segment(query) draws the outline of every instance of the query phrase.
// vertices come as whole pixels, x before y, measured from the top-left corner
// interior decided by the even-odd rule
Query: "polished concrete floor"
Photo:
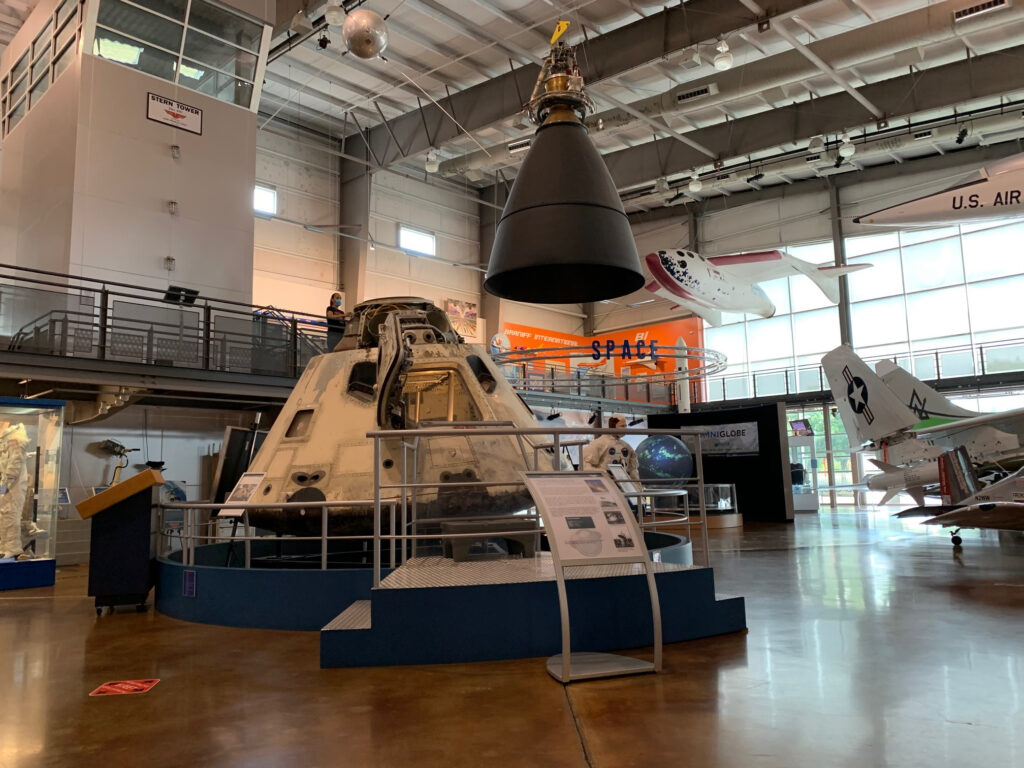
[[[121,613],[98,619],[86,594],[86,568],[62,568],[55,588],[0,593],[0,767],[77,766],[531,766],[816,766],[980,766],[1002,768],[1024,767],[1024,540],[1019,535],[968,532],[962,552],[954,552],[945,533],[876,513],[844,511],[799,516],[794,525],[764,525],[712,532],[712,550],[719,592],[747,597],[749,632],[666,647],[664,674],[560,685],[547,676],[543,660],[406,668],[319,670],[316,633],[240,630],[188,624],[156,614]],[[106,680],[160,678],[160,683],[146,694],[91,699],[87,694]]]

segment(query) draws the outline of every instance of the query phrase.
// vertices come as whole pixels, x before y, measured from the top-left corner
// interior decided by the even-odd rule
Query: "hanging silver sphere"
[[[360,8],[349,13],[342,27],[342,36],[348,51],[360,58],[367,59],[374,58],[382,54],[387,45],[387,31],[384,19],[377,13],[368,9]]]

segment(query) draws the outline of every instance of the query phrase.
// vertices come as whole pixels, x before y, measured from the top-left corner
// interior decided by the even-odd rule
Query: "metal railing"
[[[920,379],[927,381],[941,381],[956,378],[1004,373],[1024,373],[1024,339],[1008,340],[917,351],[894,355],[869,356],[863,359],[870,365],[883,360],[893,361]],[[708,378],[705,383],[707,392],[705,399],[711,401],[754,398],[828,391],[829,385],[820,364],[760,370]],[[695,392],[694,401],[700,400]]]
[[[202,296],[185,297],[180,293],[0,264],[0,339],[9,351],[66,357],[290,377],[295,378],[311,357],[326,351],[326,324],[318,316]]]
[[[373,585],[378,587],[385,562],[392,570],[416,555],[418,543],[462,539],[482,540],[524,535],[525,530],[485,530],[463,533],[445,533],[439,530],[421,531],[421,527],[439,527],[446,522],[536,521],[538,535],[544,532],[531,501],[515,514],[417,517],[418,497],[423,492],[437,489],[511,487],[526,488],[522,477],[503,481],[420,482],[418,475],[420,439],[457,436],[464,437],[506,436],[518,442],[525,469],[578,471],[562,459],[561,448],[568,442],[563,436],[582,435],[621,434],[621,430],[568,428],[522,428],[478,422],[456,422],[447,426],[413,430],[392,430],[366,433],[374,441],[374,499],[285,502],[259,504],[187,502],[160,505],[161,517],[159,555],[167,557],[179,543],[183,566],[196,566],[196,549],[203,544],[229,544],[228,563],[235,544],[242,545],[242,568],[252,568],[252,543],[319,542],[320,570],[329,568],[330,541],[362,541],[372,555]],[[618,481],[626,497],[634,501],[643,530],[685,527],[687,540],[693,542],[692,527],[699,527],[703,564],[710,565],[699,429],[658,430],[632,430],[630,435],[672,435],[692,442],[695,474],[687,478],[667,478],[641,483],[631,479]],[[320,535],[298,536],[256,536],[248,518],[248,511],[300,509],[320,511]],[[344,514],[345,509],[364,509],[373,506],[372,532],[349,535],[330,535],[332,512]],[[382,441],[401,440],[402,463],[398,483],[382,483]],[[687,495],[680,492],[682,484],[696,488],[698,503],[692,506]],[[676,506],[656,506],[654,499],[665,496],[682,500]],[[183,514],[181,522],[169,523],[167,512]],[[231,534],[216,531],[217,525],[231,522]],[[387,512],[389,533],[383,533],[383,515]],[[547,435],[551,442],[533,440]],[[699,515],[692,514],[693,506],[699,510]]]

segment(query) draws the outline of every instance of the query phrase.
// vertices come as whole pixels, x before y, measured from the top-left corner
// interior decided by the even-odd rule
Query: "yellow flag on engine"
[[[566,20],[559,20],[550,41],[552,45],[561,37],[570,25],[570,21]]]

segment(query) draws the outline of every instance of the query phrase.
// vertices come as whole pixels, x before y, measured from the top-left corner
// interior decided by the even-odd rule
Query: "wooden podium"
[[[151,552],[152,518],[152,488],[163,484],[164,480],[159,470],[147,469],[78,504],[76,508],[83,519],[91,519],[90,560],[88,595],[94,597],[98,616],[108,607],[134,604],[139,611],[144,611],[149,592],[155,583],[155,570]]]

